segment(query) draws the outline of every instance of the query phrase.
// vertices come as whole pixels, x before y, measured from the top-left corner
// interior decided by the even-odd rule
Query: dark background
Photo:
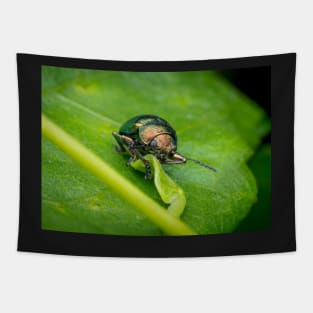
[[[265,66],[263,67],[247,68],[243,69],[229,70],[221,71],[221,73],[224,77],[235,85],[239,89],[264,109],[270,117],[271,111],[271,88],[270,66]]]

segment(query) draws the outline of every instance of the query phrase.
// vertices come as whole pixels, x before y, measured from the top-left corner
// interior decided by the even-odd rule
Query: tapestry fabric
[[[275,55],[214,60],[184,61],[110,61],[17,54],[20,118],[20,208],[18,250],[23,251],[72,255],[131,257],[189,257],[268,253],[294,251],[296,247],[295,232],[293,134],[294,122],[294,96],[296,53]]]

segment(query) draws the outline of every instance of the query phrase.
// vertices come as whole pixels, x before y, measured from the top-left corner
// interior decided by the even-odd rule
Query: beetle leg
[[[117,132],[113,132],[112,134],[120,146],[123,150],[120,152],[122,152],[126,151],[123,145],[123,144],[127,145],[128,150],[131,155],[129,159],[126,164],[128,166],[130,163],[138,158],[139,159],[144,163],[146,170],[145,179],[150,179],[152,176],[150,162],[144,158],[141,154],[137,149],[137,148],[143,146],[141,145],[137,145],[133,139],[124,135],[118,134]]]
[[[152,178],[152,174],[151,169],[150,162],[144,158],[141,154],[134,146],[130,145],[129,148],[129,150],[132,156],[131,157],[128,161],[132,162],[134,160],[138,158],[139,159],[142,161],[145,167],[146,171],[145,175],[145,179],[150,179]]]
[[[115,139],[118,144],[118,147],[117,145],[113,145],[116,152],[118,153],[122,153],[126,152],[126,150],[123,145],[122,141],[119,134],[115,132],[113,132],[112,135],[113,135]]]
[[[135,155],[131,155],[131,157],[127,160],[126,165],[127,166],[131,165],[129,164],[136,160],[136,156]]]
[[[176,160],[177,161],[171,160],[165,160],[160,162],[163,164],[172,165],[182,164],[186,163],[186,161]]]
[[[123,144],[130,145],[133,141],[132,139],[124,135],[121,135],[116,132],[112,132],[112,136],[113,135],[115,139],[118,144],[118,146],[114,145],[115,151],[119,153],[123,153],[127,152]]]
[[[176,152],[177,153],[174,153],[171,157],[171,159],[169,159],[162,161],[163,164],[172,165],[178,164],[182,164],[187,162],[187,158],[186,158],[180,154]]]
[[[147,179],[151,179],[152,177],[151,167],[149,161],[148,162],[145,158],[144,160],[146,161],[143,161],[146,169],[145,177],[143,178]]]

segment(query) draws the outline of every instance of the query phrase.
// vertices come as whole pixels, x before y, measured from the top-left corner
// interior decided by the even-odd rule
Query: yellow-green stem
[[[99,178],[114,190],[118,194],[130,203],[140,212],[146,216],[165,233],[168,235],[180,236],[181,235],[196,235],[196,233],[187,225],[179,219],[170,214],[157,203],[132,184],[107,164],[99,157],[58,126],[43,114],[42,117],[42,134],[50,140],[83,166]]]

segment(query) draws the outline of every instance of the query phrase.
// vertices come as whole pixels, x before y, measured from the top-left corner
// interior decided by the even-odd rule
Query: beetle
[[[115,146],[115,150],[120,153],[128,153],[130,156],[126,164],[128,166],[132,162],[139,159],[144,163],[146,171],[145,179],[152,177],[150,162],[143,157],[147,154],[152,154],[159,160],[161,164],[165,164],[172,165],[185,163],[190,160],[200,165],[213,171],[216,171],[216,169],[208,165],[197,160],[186,157],[177,152],[177,137],[176,132],[172,126],[164,119],[158,116],[149,114],[135,116],[125,122],[120,128],[118,132],[113,132],[112,134],[119,146]]]

